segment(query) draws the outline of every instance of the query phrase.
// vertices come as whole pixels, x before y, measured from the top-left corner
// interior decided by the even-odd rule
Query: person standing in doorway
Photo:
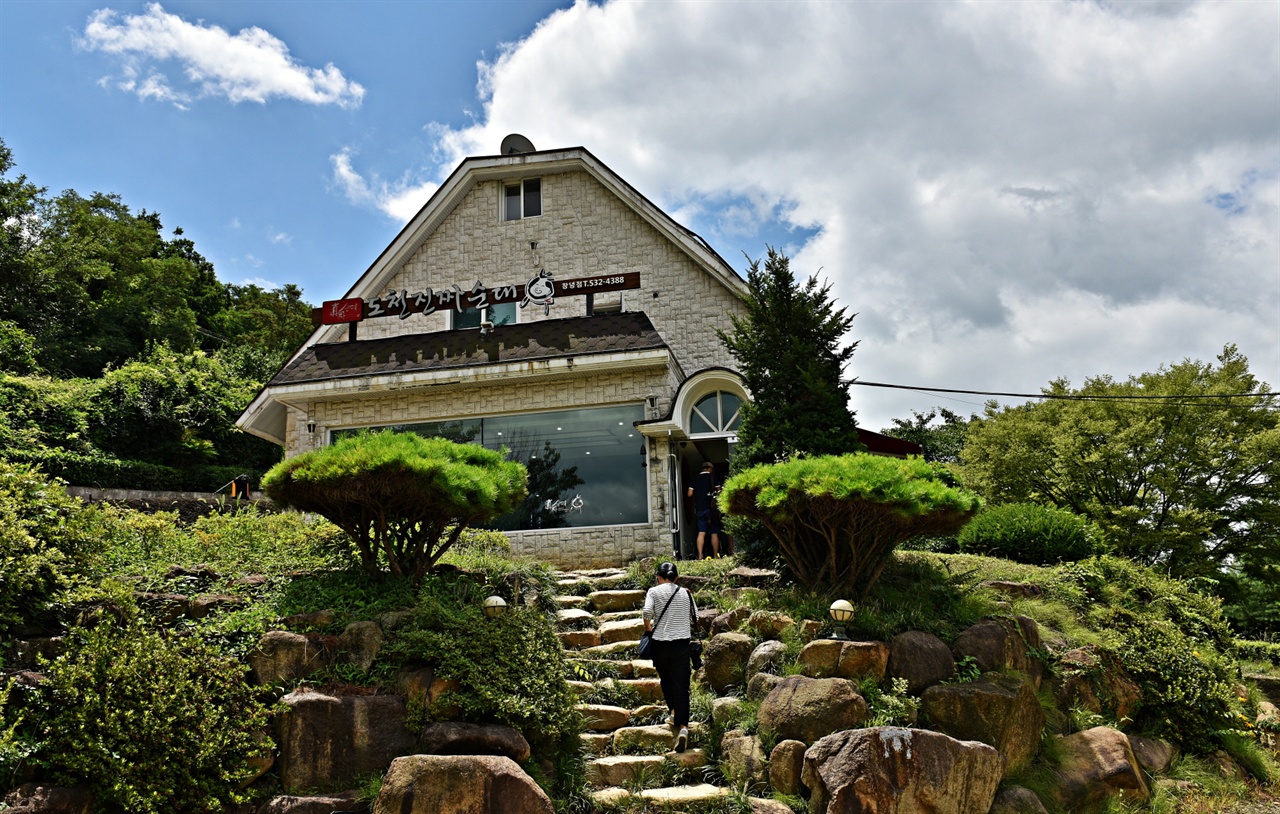
[[[677,584],[678,572],[674,562],[663,562],[658,566],[655,586],[647,590],[643,611],[644,628],[652,634],[652,662],[658,674],[664,699],[670,711],[668,723],[676,733],[674,747],[675,752],[683,752],[687,748],[690,711],[690,692],[691,664],[689,649],[697,610],[691,593]]]
[[[687,490],[687,495],[693,497],[698,531],[696,541],[699,560],[703,559],[705,539],[708,533],[711,535],[712,551],[713,556],[720,557],[720,516],[716,506],[716,487],[713,464],[708,461],[703,464],[700,473],[694,477],[693,484]]]

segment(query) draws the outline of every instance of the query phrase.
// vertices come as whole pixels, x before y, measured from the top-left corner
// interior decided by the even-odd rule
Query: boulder
[[[457,680],[438,678],[431,666],[407,666],[399,671],[395,677],[394,684],[397,693],[407,699],[428,705],[435,704],[448,692],[460,689]],[[435,710],[439,715],[447,717],[454,715],[458,711],[453,707]]]
[[[451,756],[413,755],[394,759],[384,778],[380,792],[374,804],[372,814],[439,814],[444,811],[471,814],[554,814],[554,807],[544,791],[509,758],[492,756]]]
[[[700,609],[697,613],[698,629],[706,634],[711,634],[714,620],[720,616],[721,612],[716,608],[712,607],[707,609]]]
[[[794,621],[791,617],[779,612],[759,610],[752,613],[747,620],[748,627],[757,635],[765,639],[775,639],[784,631],[794,625]]]
[[[7,792],[0,800],[3,804],[0,808],[7,814],[88,814],[95,800],[93,793],[89,788],[81,786],[71,787],[61,787],[37,783],[26,783]]]
[[[748,700],[760,700],[766,697],[782,681],[784,677],[767,673],[758,673],[752,676],[747,686],[746,696]]]
[[[891,648],[880,642],[857,642],[828,639],[818,639],[808,643],[802,649],[798,658],[803,673],[812,677],[838,677],[859,680],[869,677],[879,681],[885,677]]]
[[[294,630],[321,630],[329,627],[335,623],[337,617],[335,611],[331,609],[325,609],[315,612],[291,615],[283,618],[282,623],[285,627]]]
[[[988,814],[1003,773],[1003,759],[995,749],[982,743],[959,741],[939,732],[891,727],[840,731],[819,740],[806,751],[802,781],[811,790],[810,807],[811,814],[908,814]]]
[[[748,660],[754,649],[754,643],[749,636],[738,633],[720,633],[706,641],[703,654],[704,664],[704,680],[717,695],[723,694],[726,690],[743,684],[746,677],[744,674]]]
[[[1135,756],[1142,767],[1152,774],[1163,774],[1167,772],[1177,754],[1176,748],[1171,744],[1163,740],[1130,735],[1129,740]]]
[[[785,678],[761,701],[757,716],[760,728],[772,732],[781,740],[792,739],[811,744],[830,733],[859,726],[867,719],[869,712],[867,703],[856,691],[852,683],[844,679],[816,679],[796,675]]]
[[[942,640],[931,634],[920,631],[908,631],[894,637],[889,644],[890,650],[886,674],[892,678],[905,678],[908,683],[907,692],[912,695],[919,695],[928,687],[952,678],[956,675],[955,661],[950,650]]]
[[[750,806],[750,814],[794,814],[793,809],[780,801],[769,798],[748,797],[748,801]]]
[[[314,796],[281,796],[273,797],[256,810],[256,814],[348,814],[365,814],[369,809],[367,804],[359,800],[357,791],[349,791],[338,794]]]
[[[419,751],[416,739],[405,727],[405,701],[397,696],[357,696],[337,697],[312,691],[298,690],[281,699],[282,709],[273,720],[279,753],[277,764],[280,781],[285,790],[338,788],[349,787],[360,776],[383,773],[394,758]]]
[[[1094,647],[1088,646],[1066,652],[1061,656],[1059,672],[1062,678],[1055,691],[1060,708],[1067,709],[1077,706],[1094,713],[1105,715],[1121,722],[1132,719],[1142,698],[1142,690],[1114,655]]]
[[[439,722],[426,725],[420,734],[420,749],[423,754],[446,755],[498,755],[510,758],[519,764],[530,758],[531,748],[524,736],[512,727],[496,724],[480,724],[460,722]]]
[[[804,742],[796,740],[781,740],[770,754],[768,772],[769,784],[773,791],[794,796],[801,796],[803,790],[801,779],[807,746]]]
[[[748,607],[738,607],[728,612],[717,615],[712,621],[711,632],[714,635],[722,633],[736,631],[743,621],[750,617],[752,610]]]
[[[735,787],[747,786],[752,789],[764,788],[768,782],[768,762],[759,736],[745,735],[736,730],[725,735],[721,741],[722,767],[726,778]]]
[[[270,685],[294,682],[325,666],[324,654],[322,648],[308,640],[306,636],[286,631],[268,631],[260,640],[256,649],[248,655],[248,659],[254,680],[259,684]]]
[[[1030,789],[1020,786],[1009,786],[997,795],[989,814],[1049,814],[1040,798]]]
[[[1109,796],[1122,795],[1135,802],[1146,802],[1150,797],[1150,790],[1128,738],[1123,732],[1107,727],[1096,727],[1088,730],[1059,738],[1062,759],[1055,773],[1057,781],[1053,791],[1057,803],[1064,809],[1075,810],[1099,804]]]
[[[1024,616],[987,620],[974,625],[962,632],[953,643],[952,652],[957,660],[972,656],[981,672],[1017,670],[1032,678],[1037,689],[1043,676],[1043,665],[1031,655],[1031,650],[1039,650],[1041,646],[1038,626],[1034,620]]]
[[[715,724],[723,728],[729,727],[743,716],[745,712],[745,705],[741,698],[729,696],[714,699],[712,703],[712,719]]]
[[[936,685],[927,689],[922,696],[922,707],[934,724],[936,729],[957,739],[979,741],[995,747],[1006,759],[1006,773],[1011,773],[1027,765],[1038,751],[1046,718],[1030,679],[1007,675],[991,674],[983,681],[961,684]]]
[[[763,587],[776,580],[780,576],[777,571],[769,569],[754,568],[746,566],[739,566],[726,573],[726,577],[738,586],[755,587]]]
[[[189,611],[192,618],[202,619],[221,611],[234,609],[243,605],[245,600],[240,597],[228,595],[202,595],[190,601]]]
[[[354,665],[362,672],[367,673],[371,668],[379,652],[383,642],[383,632],[376,622],[369,621],[360,621],[347,625],[339,639],[339,647],[345,654],[346,661]]]
[[[777,673],[785,667],[787,648],[782,642],[774,640],[763,641],[753,649],[748,660],[745,674],[748,679],[758,673],[764,672]]]
[[[643,607],[646,596],[646,591],[637,589],[635,590],[606,590],[591,592],[586,598],[589,605],[597,612],[608,612],[632,610]]]

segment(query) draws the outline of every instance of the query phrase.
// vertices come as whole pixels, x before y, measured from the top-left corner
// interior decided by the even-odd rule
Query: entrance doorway
[[[688,490],[705,462],[711,462],[714,468],[713,473],[716,485],[721,486],[728,477],[730,445],[728,436],[678,442],[677,448],[680,517],[679,530],[673,544],[680,559],[693,559],[697,557],[697,524],[694,498],[688,495]],[[719,534],[721,554],[731,553],[732,547],[729,535],[723,531]],[[704,542],[704,556],[710,556],[712,550],[710,536]]]

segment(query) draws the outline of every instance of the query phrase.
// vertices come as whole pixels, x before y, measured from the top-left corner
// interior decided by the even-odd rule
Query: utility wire
[[[1076,395],[1039,393],[1035,394],[938,388],[895,384],[858,380],[853,380],[852,385],[928,392],[1018,398],[1058,400],[1093,401],[1136,401],[1145,400],[1177,403],[1187,400],[1256,398],[1272,398],[1280,395],[1272,392],[1226,394],[1143,395]],[[1227,403],[1202,403],[1195,406],[1239,406]],[[1272,405],[1259,405],[1267,408]]]

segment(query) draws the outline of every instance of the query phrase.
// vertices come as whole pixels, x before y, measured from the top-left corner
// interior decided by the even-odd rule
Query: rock
[[[585,609],[589,603],[586,597],[582,596],[568,595],[561,595],[555,597],[554,601],[557,607],[564,609],[572,608]]]
[[[800,623],[800,630],[801,640],[807,642],[814,640],[817,637],[823,626],[821,621],[805,619]]]
[[[765,672],[777,673],[785,667],[787,648],[782,642],[773,640],[763,642],[754,648],[749,657],[745,673],[748,679],[758,673]]]
[[[594,625],[595,621],[595,615],[585,609],[579,608],[563,608],[556,611],[557,624],[562,628],[569,629],[578,627],[585,623]]]
[[[274,725],[279,754],[277,764],[280,781],[285,790],[342,787],[365,775],[384,772],[394,758],[418,751],[416,737],[405,728],[405,701],[397,696],[358,696],[336,697],[312,691],[294,691],[281,700],[282,710],[274,716]]]
[[[919,631],[908,631],[894,637],[889,644],[890,653],[887,665],[887,675],[892,678],[905,678],[908,683],[907,693],[918,696],[928,687],[956,676],[955,662],[950,649],[942,640],[931,634]]]
[[[691,748],[679,753],[673,751],[665,753],[663,756],[666,761],[684,769],[700,768],[708,765],[710,760],[705,749],[699,748]]]
[[[750,810],[750,814],[794,814],[793,809],[780,801],[774,799],[749,797]]]
[[[16,640],[14,650],[14,662],[12,666],[20,668],[38,668],[40,658],[55,660],[65,651],[65,641],[63,636],[41,637]]]
[[[275,750],[269,730],[264,727],[258,731],[255,737],[255,742],[263,748],[259,753],[246,758],[246,766],[248,770],[238,783],[238,787],[242,789],[247,787],[259,779],[275,766]]]
[[[979,741],[995,747],[1006,759],[1006,775],[1026,766],[1039,750],[1045,716],[1030,679],[992,673],[985,681],[961,684],[939,685],[928,688],[922,696],[922,707],[938,730],[957,739]]]
[[[712,720],[717,726],[728,727],[741,718],[745,711],[743,699],[736,697],[728,696],[714,699],[712,703]]]
[[[756,673],[748,683],[746,695],[748,700],[760,700],[766,697],[782,681],[784,677],[767,673]]]
[[[698,627],[703,633],[710,634],[713,628],[714,620],[720,616],[721,612],[717,609],[713,607],[708,609],[700,609],[697,614],[698,623]]]
[[[666,808],[678,808],[712,801],[732,795],[733,791],[728,788],[705,784],[649,789],[642,791],[639,796],[644,800]]]
[[[373,621],[359,621],[347,626],[339,638],[339,648],[344,651],[347,662],[353,664],[362,672],[367,673],[371,668],[379,652],[383,642],[383,634],[381,628]]]
[[[807,745],[800,740],[782,740],[774,748],[769,757],[768,777],[770,786],[774,792],[801,797],[803,789],[801,779]]]
[[[840,731],[821,739],[806,751],[802,781],[811,790],[810,807],[811,814],[852,814],[856,812],[918,812],[932,814],[988,814],[1003,773],[1003,759],[995,749],[985,744],[959,741],[939,732],[891,727]]]
[[[794,621],[790,616],[777,612],[760,610],[753,612],[748,618],[747,623],[749,628],[762,638],[769,639],[775,639],[786,630],[794,625]]]
[[[627,679],[616,681],[620,685],[630,688],[635,691],[641,700],[655,703],[663,701],[660,679],[647,679]]]
[[[736,631],[741,624],[750,617],[752,610],[748,607],[737,607],[730,611],[716,616],[711,625],[711,631],[712,635]]]
[[[998,794],[991,809],[989,814],[1048,814],[1047,810],[1037,795],[1029,789],[1021,786],[1009,786]]]
[[[61,787],[38,783],[25,783],[7,792],[2,799],[4,805],[0,807],[6,814],[88,814],[95,800],[93,793],[87,786]]]
[[[520,732],[511,727],[497,724],[481,724],[458,722],[437,722],[424,726],[419,739],[421,752],[425,754],[446,755],[496,755],[508,757],[521,764],[531,756],[531,746]]]
[[[632,610],[643,607],[646,596],[646,590],[612,590],[596,591],[588,594],[586,598],[589,605],[597,612],[606,612]]]
[[[755,789],[764,788],[768,782],[768,768],[767,759],[759,737],[728,733],[722,738],[721,745],[722,765],[726,779],[736,787],[746,786]]]
[[[402,627],[412,619],[414,613],[410,610],[399,610],[397,611],[392,611],[382,614],[377,620],[380,627],[383,631],[393,631]]]
[[[869,712],[866,702],[855,690],[852,683],[844,679],[815,679],[797,675],[784,678],[761,702],[757,716],[760,728],[774,733],[780,740],[789,739],[799,740],[810,744],[830,733],[859,726],[867,719]]]
[[[491,756],[447,756],[414,755],[393,760],[384,778],[371,814],[439,814],[444,811],[471,814],[555,814],[551,801],[532,779],[508,758]]]
[[[958,636],[952,646],[952,652],[957,660],[972,656],[981,672],[1016,670],[1030,676],[1038,689],[1043,675],[1043,665],[1031,655],[1031,650],[1039,650],[1041,646],[1038,626],[1034,620],[1024,616],[983,621],[970,627]]]
[[[353,814],[363,814],[369,810],[368,804],[359,801],[357,792],[349,791],[338,794],[315,796],[278,796],[270,799],[256,810],[256,814],[345,814],[349,811]]]
[[[639,642],[645,629],[644,619],[636,618],[634,619],[620,619],[604,622],[600,626],[599,630],[600,638],[602,644],[618,642]]]
[[[1163,774],[1167,772],[1177,754],[1175,747],[1171,744],[1163,740],[1130,735],[1129,740],[1135,756],[1142,767],[1152,774]]]
[[[1248,674],[1244,677],[1255,684],[1270,703],[1280,705],[1280,677],[1258,674]]]
[[[134,592],[134,596],[139,606],[155,619],[155,621],[163,625],[170,624],[187,615],[190,605],[188,597],[180,594],[168,593]]]
[[[753,568],[745,566],[739,566],[726,573],[726,577],[738,586],[763,587],[776,580],[779,576],[778,572],[770,569]]]
[[[595,647],[601,645],[601,635],[599,630],[590,630],[564,631],[557,634],[562,646],[569,649],[574,649]]]
[[[671,728],[665,725],[620,728],[613,733],[613,750],[616,754],[665,752],[672,748],[674,741],[674,734]]]
[[[1122,795],[1133,801],[1145,803],[1150,797],[1150,791],[1128,738],[1120,731],[1106,727],[1096,727],[1085,731],[1059,738],[1062,755],[1059,767],[1056,771],[1057,783],[1053,792],[1059,806],[1071,810],[1097,805],[1109,796]]]
[[[429,666],[402,668],[395,677],[394,685],[398,694],[409,700],[414,700],[427,705],[436,704],[448,692],[459,689],[458,681],[436,677],[433,668]],[[456,714],[452,707],[436,710],[439,714],[446,717]]]
[[[316,612],[287,616],[282,619],[282,624],[287,628],[294,630],[319,630],[330,627],[336,622],[336,612],[331,609],[325,609]]]
[[[1035,584],[996,580],[987,580],[979,583],[979,587],[984,587],[1013,598],[1037,598],[1043,596],[1044,592],[1043,587]]]
[[[302,635],[285,631],[268,631],[260,640],[257,647],[248,657],[254,680],[257,684],[270,685],[292,683],[325,666],[323,650]]]
[[[748,660],[754,649],[754,643],[749,636],[738,633],[720,633],[707,640],[704,647],[704,680],[718,696],[731,688],[742,685],[746,678],[744,674]]]
[[[612,741],[612,737],[611,733],[582,733],[580,736],[580,741],[585,752],[590,755],[602,756],[608,754]]]
[[[762,604],[767,595],[763,589],[754,587],[737,587],[724,589],[721,595],[730,600],[736,603],[744,606],[749,605]]]
[[[1114,655],[1091,646],[1071,650],[1061,656],[1059,669],[1062,679],[1056,690],[1057,699],[1061,708],[1066,709],[1077,706],[1089,711],[1111,717],[1120,722],[1132,719],[1142,698],[1141,689]]]
[[[585,765],[585,780],[591,785],[599,787],[632,785],[643,781],[646,777],[655,777],[665,762],[665,758],[659,755],[634,756],[630,755],[618,755],[594,759]]]
[[[217,612],[238,608],[244,604],[244,600],[240,597],[227,595],[202,595],[190,601],[189,612],[192,618],[199,619],[205,618]]]
[[[580,704],[576,707],[583,716],[584,726],[587,730],[599,732],[611,732],[627,725],[631,716],[630,710],[620,707],[604,705]]]
[[[890,651],[888,646],[880,642],[855,642],[830,639],[812,640],[802,648],[798,658],[803,673],[812,677],[838,677],[859,680],[870,677],[879,681],[885,677]]]

